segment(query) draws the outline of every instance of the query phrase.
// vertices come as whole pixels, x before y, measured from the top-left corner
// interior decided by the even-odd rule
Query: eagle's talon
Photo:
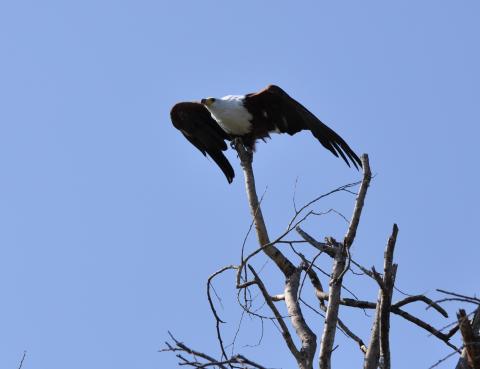
[[[235,150],[236,150],[236,148],[238,144],[242,144],[242,142],[241,138],[237,137],[236,137],[232,139],[230,143],[230,147]]]

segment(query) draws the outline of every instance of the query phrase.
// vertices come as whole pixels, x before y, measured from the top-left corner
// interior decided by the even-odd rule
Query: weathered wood
[[[302,366],[306,368],[313,368],[313,362],[317,345],[317,338],[314,332],[310,328],[304,318],[298,299],[298,292],[300,284],[300,277],[302,268],[297,268],[295,272],[288,277],[285,286],[285,302],[289,316],[291,317],[291,323],[295,330],[297,335],[300,339],[302,344],[301,352]]]
[[[462,353],[462,357],[467,360],[466,361],[468,365],[471,369],[480,369],[480,338],[478,334],[478,327],[475,332],[473,325],[470,322],[466,313],[464,309],[460,309],[457,315],[458,320],[459,324],[460,330],[464,344],[464,353]],[[478,311],[480,308],[476,310]]]
[[[281,251],[270,242],[267,230],[256,191],[254,175],[252,167],[253,155],[245,149],[241,142],[237,141],[234,146],[238,152],[244,174],[246,189],[251,213],[253,218],[258,241],[264,252],[278,267],[286,277],[285,290],[283,297],[290,317],[291,323],[302,343],[301,351],[297,349],[287,328],[265,287],[258,276],[249,265],[251,270],[268,306],[270,307],[282,329],[282,335],[290,351],[295,358],[300,369],[313,369],[313,360],[317,345],[316,336],[306,323],[298,301],[298,293],[301,268],[296,268],[289,259],[284,256]]]
[[[254,175],[252,167],[253,155],[245,149],[242,143],[239,140],[234,144],[239,156],[244,174],[246,190],[251,213],[254,220],[254,223],[259,244],[265,253],[278,267],[283,273],[287,277],[295,272],[295,267],[280,251],[280,250],[270,243],[269,237],[256,191]]]
[[[342,244],[337,244],[333,238],[331,244],[336,248],[336,254],[334,259],[328,298],[329,301],[325,316],[325,320],[320,349],[319,364],[320,369],[331,369],[331,353],[332,353],[338,319],[338,315],[339,309],[342,284],[342,274],[345,268],[347,256],[346,247]]]
[[[391,305],[396,274],[397,268],[397,264],[393,264],[393,255],[398,232],[398,228],[396,224],[394,224],[392,232],[387,244],[384,260],[384,273],[383,282],[384,288],[381,289],[382,299],[381,297],[380,314],[380,328],[379,332],[380,334],[379,338],[380,344],[380,359],[383,363],[383,369],[390,369],[391,366],[390,361],[390,350],[389,339],[390,321]]]
[[[390,325],[390,314],[392,311],[392,300],[393,290],[397,267],[393,262],[393,254],[398,232],[398,226],[394,224],[391,236],[389,237],[384,255],[384,274],[382,279],[373,269],[374,274],[378,279],[379,289],[374,320],[372,324],[371,337],[368,349],[364,359],[364,369],[376,369],[381,361],[383,369],[390,369],[391,365],[390,360],[389,333]]]

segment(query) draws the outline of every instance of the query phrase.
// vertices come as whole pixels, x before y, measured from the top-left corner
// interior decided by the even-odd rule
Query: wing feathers
[[[221,151],[210,151],[209,154],[210,156],[220,168],[224,174],[227,179],[227,180],[230,184],[233,181],[235,174],[233,169],[227,158],[225,156]]]
[[[226,132],[221,129],[205,107],[202,104],[190,102],[183,102],[175,105],[171,111],[171,119],[175,128],[179,129],[189,142],[193,144],[204,156],[209,155],[221,169],[230,184],[235,176],[232,166],[222,152],[227,149],[226,139],[230,139]]]
[[[335,132],[321,121],[301,104],[292,98],[283,90],[279,87],[274,85],[269,85],[268,87],[257,93],[247,95],[245,102],[249,109],[254,111],[261,110],[267,112],[269,131],[277,130],[292,135],[302,130],[310,130],[320,143],[334,155],[341,158],[350,166],[350,161],[357,169],[362,165],[360,159],[344,140]]]

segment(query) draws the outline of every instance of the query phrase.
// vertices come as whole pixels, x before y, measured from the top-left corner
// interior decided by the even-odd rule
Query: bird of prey
[[[279,87],[274,85],[269,85],[261,91],[244,95],[230,95],[220,98],[211,97],[203,99],[199,102],[182,102],[175,104],[171,110],[171,119],[174,127],[181,131],[188,141],[205,155],[208,154],[222,170],[229,183],[233,181],[234,171],[231,165],[223,153],[228,147],[225,141],[231,141],[239,137],[247,150],[254,151],[256,140],[270,137],[270,133],[286,133],[292,135],[303,130],[309,130],[320,142],[327,149],[334,155],[342,158],[350,167],[350,162],[357,168],[362,165],[360,159],[343,139],[308,110]]]

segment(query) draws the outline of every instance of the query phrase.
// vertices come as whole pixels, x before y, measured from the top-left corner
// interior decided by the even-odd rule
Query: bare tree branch
[[[313,368],[313,361],[317,345],[316,341],[317,337],[307,324],[305,320],[298,301],[298,293],[302,268],[301,267],[296,269],[295,273],[288,277],[286,282],[284,295],[285,297],[285,302],[288,312],[291,317],[291,322],[296,332],[302,343],[302,347],[300,351],[301,355],[302,363],[301,367],[306,368]]]
[[[364,359],[364,369],[376,369],[381,361],[383,369],[390,369],[391,365],[390,360],[389,333],[390,325],[390,314],[392,311],[392,307],[391,303],[397,267],[393,262],[393,256],[398,230],[398,226],[394,224],[391,236],[389,237],[384,255],[384,272],[383,279],[372,267],[372,273],[373,277],[378,283],[380,287],[379,289],[375,316],[372,325],[370,344]]]
[[[261,292],[267,304],[272,311],[281,329],[282,335],[290,351],[300,365],[302,361],[301,354],[296,347],[287,326],[282,317],[271,298],[265,286],[256,272],[252,266],[248,265],[249,268],[253,275],[254,275],[255,281]]]
[[[292,228],[292,226],[297,218],[304,210],[320,200],[333,194],[337,192],[345,191],[350,192],[348,188],[354,187],[361,183],[359,180],[358,182],[350,183],[346,185],[341,186],[335,189],[321,195],[315,198],[304,205],[298,210],[295,210],[295,214],[291,220],[288,226],[288,228]]]
[[[340,318],[338,318],[338,325],[343,332],[353,340],[357,343],[361,351],[362,351],[365,355],[367,351],[367,347],[363,341],[363,340],[350,330]]]
[[[390,321],[391,303],[397,268],[397,264],[393,264],[393,255],[398,232],[398,228],[396,224],[394,224],[392,232],[387,244],[384,260],[384,276],[383,281],[384,287],[381,291],[380,316],[380,334],[379,338],[380,342],[380,358],[383,359],[383,369],[390,369],[390,356],[389,337]]]
[[[311,264],[305,259],[303,258],[305,266],[304,268],[306,272],[310,279],[311,283],[314,288],[319,304],[320,309],[326,312],[327,308],[322,297],[326,295],[323,291],[323,288],[317,274],[315,272],[312,267],[314,260]],[[346,324],[338,317],[338,325],[343,332],[345,334],[353,340],[359,345],[360,350],[364,353],[366,353],[367,349],[362,339],[360,338],[348,328]],[[312,308],[311,306],[308,307]],[[318,311],[315,312],[319,313]]]
[[[471,303],[480,306],[480,299],[479,299],[475,297],[468,296],[453,292],[447,291],[441,289],[437,289],[438,292],[454,297],[449,297],[437,300],[436,303],[440,303],[448,301],[457,301]]]
[[[474,303],[480,304],[480,299],[479,299],[475,297],[468,296],[453,292],[448,291],[441,289],[437,289],[438,292],[449,295],[457,297],[462,299],[466,301],[470,301]]]
[[[464,349],[466,353],[466,360],[470,368],[475,369],[480,369],[480,338],[478,334],[478,328],[476,333],[474,327],[470,322],[466,313],[464,309],[460,309],[457,316],[459,323],[460,330],[464,344]],[[461,357],[464,357],[463,352]]]
[[[335,335],[338,328],[355,342],[365,356],[363,369],[391,368],[389,335],[391,314],[395,314],[427,331],[456,351],[461,351],[448,340],[461,328],[465,343],[463,365],[456,369],[480,369],[475,361],[480,359],[480,343],[477,335],[480,325],[480,306],[471,325],[464,313],[450,331],[442,333],[448,326],[438,330],[426,322],[402,309],[409,304],[420,301],[448,318],[447,312],[439,304],[443,301],[460,301],[480,305],[480,299],[442,290],[438,291],[449,296],[444,299],[435,302],[423,295],[410,295],[392,304],[397,267],[392,261],[398,229],[395,223],[385,251],[383,275],[373,267],[369,270],[353,260],[350,255],[350,249],[354,242],[372,175],[367,155],[362,155],[363,173],[362,181],[345,185],[320,196],[298,208],[294,196],[293,200],[295,212],[283,234],[270,241],[256,191],[252,165],[253,157],[251,152],[246,150],[239,139],[234,144],[240,159],[245,178],[246,191],[252,217],[252,223],[243,243],[240,264],[227,266],[212,274],[207,280],[207,298],[216,322],[217,337],[221,350],[220,360],[199,351],[194,350],[176,339],[169,333],[173,343],[166,342],[166,348],[162,350],[176,353],[180,364],[197,368],[242,369],[266,369],[263,366],[239,354],[234,355],[235,342],[244,316],[261,319],[263,336],[264,319],[271,320],[281,334],[300,369],[312,369],[317,345],[317,337],[306,321],[301,308],[301,303],[325,318],[319,352],[319,369],[331,369],[332,353],[335,349]],[[344,191],[353,194],[350,188],[360,183],[352,215],[343,242],[337,242],[332,238],[326,238],[324,242],[318,242],[299,226],[312,215],[321,215],[334,211],[320,212],[308,208],[321,199],[336,192]],[[230,270],[236,270],[237,301],[243,310],[241,319],[231,345],[230,356],[225,349],[220,328],[223,322],[218,313],[214,302],[215,294],[221,305],[222,301],[213,286],[213,279]],[[376,309],[368,348],[360,337],[351,331],[340,317],[340,305],[363,309]],[[279,268],[286,280],[283,293],[272,295],[267,291],[267,279],[261,280],[259,269],[255,270],[249,263],[252,258],[263,253]],[[377,302],[361,300],[343,285],[343,278],[349,269],[354,277],[365,275],[375,280],[379,286]],[[308,276],[319,304],[319,309],[315,309],[301,293]],[[260,247],[245,257],[244,250],[248,236],[254,225]],[[333,261],[331,274],[321,268],[316,259],[326,253]],[[310,244],[319,251],[315,257],[303,255],[295,244]],[[293,252],[292,257],[302,259],[299,267],[286,256],[278,244],[288,244]],[[329,278],[329,289],[325,293],[319,276],[325,278],[319,271]],[[293,241],[287,236],[294,228],[303,240]],[[262,315],[265,303],[273,313],[273,317]],[[342,288],[350,292],[354,298],[341,298]],[[280,306],[283,300],[289,315],[282,316]],[[255,301],[260,294],[253,287],[257,286],[263,299],[258,307]],[[292,327],[298,336],[301,348],[293,335]],[[350,269],[350,262],[361,270]],[[291,324],[289,328],[288,317]]]
[[[25,350],[23,353],[22,357],[19,364],[18,369],[22,369],[24,363],[24,359],[25,361],[27,351]]]
[[[187,353],[195,357],[199,357],[203,359],[208,361],[209,363],[213,363],[222,369],[227,369],[225,365],[219,361],[208,355],[199,351],[192,349],[176,339],[172,334],[173,333],[168,332],[169,335],[173,342],[174,342],[175,346],[170,345],[167,341],[166,344],[167,348],[159,350],[161,352],[171,351],[172,352],[178,352],[178,351]],[[178,355],[177,356],[190,365],[199,368],[202,364],[195,362],[190,362],[182,357]]]
[[[231,265],[222,268],[210,276],[207,281],[207,298],[209,302],[210,307],[216,321],[216,325],[217,339],[222,352],[223,357],[226,359],[227,357],[221,334],[220,325],[221,323],[225,323],[218,315],[211,297],[210,290],[213,279],[217,276],[228,270],[233,269],[237,269],[237,267]]]
[[[232,357],[231,360],[239,364],[245,364],[249,365],[254,368],[261,369],[267,369],[267,368],[249,359],[248,359],[242,355],[239,354]]]
[[[412,302],[421,301],[428,305],[427,309],[431,307],[438,311],[442,315],[447,318],[448,317],[448,313],[439,305],[435,302],[427,297],[423,295],[412,295],[414,296],[409,296],[399,301],[392,305],[392,307],[396,307],[399,308],[405,305],[412,303]]]
[[[368,156],[367,154],[363,154],[361,158],[363,170],[363,177],[361,185],[356,199],[353,213],[348,230],[343,242],[346,248],[350,248],[354,240],[359,223],[366,195],[371,179],[371,173]]]
[[[256,231],[259,244],[268,257],[274,262],[283,273],[287,277],[293,273],[295,269],[294,265],[273,245],[270,242],[267,230],[257,196],[253,171],[252,166],[253,156],[251,152],[247,152],[241,142],[237,140],[235,147],[239,155],[241,161],[241,165],[244,173],[246,189],[251,213],[254,218]]]
[[[392,312],[395,314],[400,316],[418,326],[424,329],[442,341],[447,345],[457,351],[460,352],[459,348],[449,342],[449,336],[439,331],[432,326],[418,318],[410,314],[399,308],[392,308]]]
[[[303,239],[316,248],[320,251],[324,252],[330,256],[330,257],[334,258],[336,254],[336,250],[329,245],[317,241],[311,236],[303,230],[298,226],[297,225],[296,230]]]
[[[333,348],[336,328],[338,320],[338,314],[340,302],[342,279],[342,274],[345,268],[347,255],[346,248],[343,244],[337,244],[333,237],[329,242],[336,251],[330,283],[329,294],[328,299],[329,303],[326,311],[324,328],[320,348],[319,365],[320,369],[331,369],[331,355]]]
[[[252,167],[252,162],[253,158],[252,153],[246,151],[241,142],[236,141],[236,149],[239,155],[244,173],[247,192],[251,213],[254,219],[259,243],[263,250],[275,263],[283,273],[287,279],[285,289],[284,298],[291,320],[293,326],[302,343],[302,348],[300,351],[296,348],[286,325],[277,309],[275,307],[272,299],[258,275],[249,264],[249,268],[255,277],[255,280],[261,291],[267,304],[274,314],[281,328],[283,336],[291,352],[296,359],[300,368],[311,369],[316,348],[316,337],[304,320],[298,301],[298,292],[301,269],[295,268],[293,264],[270,242],[256,193],[254,177]],[[285,235],[293,229],[292,225],[299,213],[296,213],[294,218],[288,228]],[[297,225],[311,214],[309,213],[295,224]],[[242,265],[247,261],[242,260]]]
[[[444,362],[451,357],[458,354],[458,352],[456,351],[454,351],[450,353],[436,362],[436,363],[429,367],[428,369],[432,369],[438,366]]]
[[[381,290],[379,290],[378,295],[376,306],[375,314],[374,319],[372,324],[371,335],[369,344],[366,355],[365,354],[363,369],[377,369],[380,355],[379,335],[380,323],[380,312],[381,294]]]

